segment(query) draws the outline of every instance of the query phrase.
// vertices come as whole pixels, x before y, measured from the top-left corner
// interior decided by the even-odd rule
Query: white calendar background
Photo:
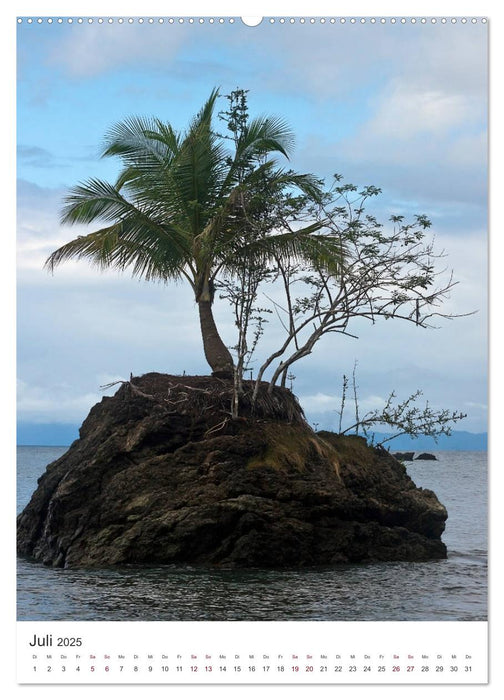
[[[18,626],[17,644],[18,664],[18,682],[39,684],[72,683],[105,683],[278,684],[411,684],[420,683],[443,684],[483,684],[487,682],[487,623],[425,623],[401,622],[389,623],[321,622],[283,623],[267,622],[245,623],[239,622],[199,623],[195,622],[51,623],[20,622]]]
[[[57,695],[102,692],[103,688],[56,687],[67,684],[132,684],[134,688],[121,688],[121,696],[137,697],[142,684],[240,685],[259,684],[274,685],[339,684],[346,685],[423,685],[427,687],[365,688],[376,697],[419,692],[440,695],[478,697],[488,690],[496,691],[500,673],[498,614],[502,609],[497,599],[492,607],[493,627],[484,622],[422,622],[230,623],[166,622],[162,623],[66,622],[15,622],[12,618],[15,603],[11,585],[9,624],[5,625],[2,643],[2,661],[5,686],[12,685],[15,671],[18,685],[12,692],[20,696],[53,697]],[[231,688],[199,689],[212,697],[233,693],[264,692],[261,688]],[[463,7],[469,3],[444,3],[444,12],[458,15],[476,10]],[[149,688],[161,697],[183,697],[188,689]],[[352,697],[357,688],[326,688],[320,692]],[[423,4],[417,12],[439,14],[438,4]],[[102,14],[106,8],[88,3],[84,14]],[[81,640],[80,646],[57,645],[58,639]],[[489,679],[488,656],[489,631],[491,635],[492,666]],[[367,14],[374,12],[361,3],[351,11]],[[144,2],[144,13],[165,14],[161,7],[147,8]],[[38,13],[36,8],[16,8],[16,14]],[[125,4],[110,8],[109,13],[124,12]],[[37,638],[41,641],[51,642],[51,646],[30,645]],[[290,694],[301,696],[302,688],[288,688]],[[325,7],[318,14],[334,14],[334,8]],[[246,14],[262,12],[256,3]],[[188,10],[173,8],[173,14],[189,14]],[[271,3],[262,13],[276,14]],[[479,15],[492,12],[480,6],[476,9]],[[237,14],[233,5],[222,14]],[[67,15],[71,9],[67,5],[58,10]],[[190,14],[198,14],[198,7],[190,8]],[[316,15],[317,7],[309,10]]]

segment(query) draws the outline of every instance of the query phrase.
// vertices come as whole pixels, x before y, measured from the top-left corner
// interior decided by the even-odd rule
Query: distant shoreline
[[[488,452],[487,448],[483,448],[461,449],[459,448],[441,449],[437,448],[430,451],[434,453],[445,452]],[[17,444],[16,448],[59,448],[65,449],[70,447],[70,445],[50,445],[28,444]],[[390,452],[392,453],[402,451],[391,447]],[[415,450],[415,452],[420,452],[420,450]]]
[[[450,437],[441,436],[436,443],[432,438],[424,437],[412,439],[407,436],[401,436],[389,442],[384,442],[384,447],[391,452],[420,451],[436,452],[459,451],[474,451],[483,452],[488,451],[488,433],[472,433],[465,431],[454,431]],[[18,426],[17,447],[68,448],[79,436],[77,428],[72,426],[54,425],[37,425],[35,430],[31,431],[30,426]],[[381,442],[388,434],[375,432],[375,442]]]

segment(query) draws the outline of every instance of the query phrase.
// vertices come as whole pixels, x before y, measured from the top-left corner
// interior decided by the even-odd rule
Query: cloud
[[[426,87],[419,81],[395,80],[385,85],[374,99],[372,112],[351,137],[336,145],[338,154],[350,167],[377,173],[380,177],[380,185],[391,185],[404,195],[432,201],[459,202],[478,202],[486,206],[487,139],[484,101],[469,94],[459,93],[448,88],[443,90]]]
[[[465,401],[464,406],[486,412],[488,407],[488,406],[489,405],[471,401]]]
[[[63,193],[60,189],[40,187],[25,180],[18,180],[17,187],[17,258],[18,270],[31,269],[41,270],[45,261],[50,253],[54,250],[60,240],[58,215],[61,205]]]
[[[482,131],[476,134],[472,133],[462,134],[453,142],[447,145],[446,154],[447,161],[454,169],[459,168],[464,172],[468,173],[476,168],[480,177],[482,176],[483,184],[487,191],[487,175],[486,171],[488,160],[488,140],[486,131]]]
[[[270,69],[261,79],[282,92],[295,89],[315,96],[317,100],[354,95],[364,96],[381,84],[389,83],[393,76],[405,84],[412,80],[423,93],[452,93],[486,98],[487,50],[487,27],[481,24],[465,27],[460,24],[447,26],[437,25],[410,25],[400,26],[373,24],[355,25],[336,23],[332,24],[280,26],[265,27],[261,35],[263,50],[271,56]],[[337,112],[339,106],[336,102],[333,109]]]
[[[73,423],[81,421],[93,405],[101,400],[103,395],[96,393],[76,394],[72,391],[73,387],[54,383],[43,387],[30,384],[18,379],[17,384],[17,403],[18,419],[38,423],[58,422],[65,423]]]
[[[449,27],[441,25],[419,28],[417,39],[401,57],[399,65],[399,74],[414,76],[417,84],[436,90],[462,95],[483,102],[486,106],[488,89],[488,25],[478,23],[469,27],[458,23]]]
[[[18,162],[28,166],[40,168],[55,167],[60,167],[61,163],[46,149],[35,146],[30,146],[19,144],[17,147],[17,154]]]
[[[70,227],[60,225],[59,217],[66,191],[60,188],[42,187],[26,180],[18,180],[17,187],[17,267],[20,281],[26,279],[25,274],[37,273],[46,278],[48,274],[44,267],[45,262],[50,254],[64,243],[77,236],[87,233],[90,229],[85,226],[77,225]],[[68,275],[70,269],[72,279],[96,276],[96,269],[85,263],[78,263],[71,261],[67,266],[63,276]]]
[[[263,24],[253,31],[239,23],[218,25],[179,23],[116,23],[84,24],[59,29],[60,40],[54,38],[49,49],[49,64],[58,67],[69,76],[84,78],[97,76],[127,67],[139,71],[165,68],[167,63],[185,61],[190,71],[185,77],[196,79],[199,71],[212,67],[212,74],[226,67],[238,75],[244,74],[264,91],[301,94],[311,101],[315,97],[317,101],[355,94],[363,94],[373,86],[389,80],[391,75],[415,79],[424,92],[444,92],[449,89],[460,94],[485,94],[484,76],[486,69],[486,27],[480,24],[476,26],[394,26],[369,23],[353,26],[349,23]]]
[[[59,220],[64,198],[67,193],[65,189],[59,188],[43,187],[26,180],[20,179],[17,183],[17,268],[21,276],[30,272],[42,272],[47,278],[47,271],[43,271],[44,264],[50,254],[60,246],[79,235],[87,233],[93,228],[84,225],[62,226]],[[71,261],[61,268],[63,276],[69,276],[74,279],[96,277],[97,273],[96,269],[84,262]],[[109,273],[104,273],[105,279]]]
[[[59,66],[64,73],[75,78],[88,78],[97,76],[118,68],[129,67],[136,68],[157,65],[160,69],[162,64],[173,59],[186,40],[190,27],[186,24],[173,28],[169,25],[129,23],[99,24],[95,22],[91,25],[75,26],[68,30],[61,42],[54,42],[49,59],[49,64]]]
[[[327,394],[319,392],[311,395],[300,395],[298,398],[304,410],[310,413],[321,413],[339,411],[341,410],[341,403],[342,399],[341,395],[333,394]],[[381,396],[371,394],[371,395],[359,397],[359,406],[362,414],[369,411],[383,407],[385,403],[385,399]],[[347,395],[346,401],[353,401]]]
[[[342,153],[353,160],[378,160],[390,166],[405,164],[413,171],[430,164],[454,166],[451,162],[446,163],[447,154],[453,155],[465,149],[468,137],[472,140],[471,147],[464,160],[472,167],[486,166],[485,139],[484,102],[475,99],[471,96],[447,90],[427,89],[416,81],[394,80],[383,87],[378,95],[373,98],[373,108],[368,119],[360,125],[353,137],[342,144]],[[460,166],[460,160],[455,165]]]
[[[458,203],[467,213],[467,206],[475,203],[480,206],[480,225],[487,198],[487,57],[486,28],[457,26],[351,27],[326,27],[313,32],[298,30],[294,41],[287,42],[290,32],[276,33],[283,50],[281,74],[278,63],[268,74],[268,80],[275,81],[278,91],[291,91],[292,80],[313,104],[311,122],[296,154],[296,161],[304,168],[328,176],[337,171],[358,184],[372,183],[387,189],[390,195],[428,202]]]
[[[359,130],[357,134],[340,142],[323,136],[314,137],[303,144],[303,148],[298,151],[296,161],[303,169],[321,174],[328,178],[335,172],[343,174],[346,180],[360,186],[373,184],[382,188],[383,194],[376,202],[379,207],[385,201],[389,213],[397,213],[397,203],[409,204],[407,212],[433,214],[436,209],[447,223],[451,218],[467,230],[486,223],[488,187],[487,178],[487,139],[485,131],[480,128],[477,133],[460,133],[457,129],[452,133],[421,133],[418,125],[404,128],[403,133],[410,130],[412,134],[408,138],[390,133],[387,137],[379,131],[384,127],[384,120],[380,118],[378,123],[368,123]]]
[[[395,81],[381,93],[372,118],[363,130],[365,135],[372,140],[384,138],[402,141],[421,135],[445,135],[448,131],[474,120],[480,116],[480,106],[467,96],[438,90],[424,89],[420,86],[403,81]],[[362,133],[358,137],[364,137]]]

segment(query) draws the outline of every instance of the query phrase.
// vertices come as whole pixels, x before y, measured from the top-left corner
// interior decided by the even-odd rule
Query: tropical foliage
[[[290,259],[311,263],[330,271],[338,266],[340,251],[333,239],[320,233],[321,221],[295,228],[283,226],[282,219],[274,214],[279,199],[288,200],[294,189],[316,202],[320,195],[320,184],[314,177],[279,167],[276,157],[288,158],[293,145],[293,135],[285,120],[269,116],[248,119],[245,91],[237,91],[228,97],[230,106],[227,121],[230,136],[218,135],[214,123],[218,90],[214,91],[183,134],[158,118],[131,117],[117,124],[106,135],[103,156],[119,158],[122,167],[114,185],[94,178],[73,188],[66,198],[61,218],[64,224],[101,224],[96,230],[70,241],[52,253],[45,265],[51,270],[70,258],[85,258],[101,268],[130,269],[133,275],[148,280],[186,280],[192,288],[198,306],[205,356],[215,374],[230,375],[233,371],[233,358],[217,331],[212,310],[216,283],[222,275],[232,277],[246,265],[260,267],[273,260]]]

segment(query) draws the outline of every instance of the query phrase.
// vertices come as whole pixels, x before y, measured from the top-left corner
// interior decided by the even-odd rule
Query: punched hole
[[[263,17],[252,17],[246,16],[248,17],[241,17],[241,21],[246,25],[250,27],[254,27],[259,25],[262,21]]]

